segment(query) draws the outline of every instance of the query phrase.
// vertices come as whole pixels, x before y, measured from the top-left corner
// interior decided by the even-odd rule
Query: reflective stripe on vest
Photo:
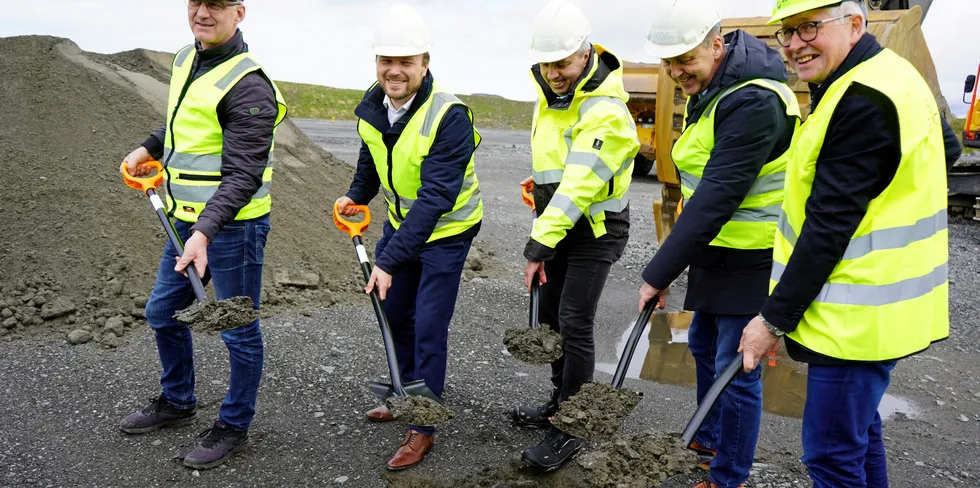
[[[742,249],[767,249],[772,247],[776,223],[780,214],[786,175],[785,171],[789,150],[764,164],[746,196],[730,219],[722,228],[710,244],[715,246]],[[711,99],[698,120],[687,126],[673,148],[671,154],[679,173],[682,194],[685,200],[695,199],[704,169],[707,164],[714,146],[715,112],[720,101],[737,90],[750,86],[756,86],[775,92],[782,102],[786,115],[794,117],[795,131],[799,128],[800,109],[794,93],[786,84],[770,79],[754,79],[727,88]]]
[[[164,149],[164,161],[166,165],[167,204],[173,216],[184,221],[195,222],[208,201],[212,197],[221,181],[223,130],[217,118],[216,107],[228,92],[245,74],[262,69],[248,52],[233,57],[194,80],[183,90],[192,73],[196,51],[191,45],[178,52],[174,59],[171,81]],[[273,170],[273,143],[270,148],[261,184],[245,206],[235,216],[236,220],[254,219],[268,213],[271,208],[271,186]],[[278,88],[273,84],[278,110],[273,135],[274,140],[276,129],[285,117],[287,109]]]
[[[381,189],[388,208],[388,220],[397,230],[415,204],[418,191],[421,187],[420,173],[422,163],[429,152],[437,134],[437,130],[449,109],[456,105],[464,107],[472,122],[472,114],[467,106],[453,94],[443,90],[438,83],[433,82],[432,93],[406,123],[389,157],[388,149],[380,132],[362,119],[358,121],[358,132],[370,151],[382,184]],[[440,216],[433,232],[428,238],[428,242],[459,234],[480,222],[483,216],[482,196],[475,170],[475,153],[468,163],[457,200],[452,210]],[[474,126],[473,130],[475,146],[479,146],[482,138]],[[390,158],[392,165],[390,182],[388,178],[388,162]],[[376,88],[375,84],[365,97],[370,97]]]
[[[786,194],[777,228],[770,291],[778,287],[788,265],[806,267],[806,257],[793,258],[794,248],[805,230],[806,209],[818,160],[834,110],[852,83],[859,83],[886,95],[896,106],[902,157],[892,181],[869,205],[841,258],[793,332],[786,337],[812,351],[834,358],[858,361],[880,361],[896,359],[922,351],[933,342],[949,336],[948,287],[948,238],[945,154],[939,111],[931,90],[913,66],[888,48],[839,77],[827,90],[819,105],[809,116],[793,146],[786,181]]]

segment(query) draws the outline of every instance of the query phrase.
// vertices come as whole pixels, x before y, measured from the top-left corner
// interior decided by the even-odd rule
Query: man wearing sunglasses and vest
[[[376,261],[365,292],[378,291],[391,328],[403,383],[422,379],[431,392],[441,399],[445,383],[449,325],[454,312],[462,270],[473,239],[479,231],[483,215],[481,193],[474,166],[474,153],[481,140],[468,107],[434,79],[429,67],[430,32],[422,16],[410,6],[398,3],[383,13],[377,26],[372,48],[376,58],[377,82],[369,88],[355,111],[362,144],[354,180],[347,194],[336,201],[340,213],[349,217],[358,211],[351,206],[367,204],[382,190],[387,207],[388,219],[376,248]],[[388,470],[403,470],[420,463],[434,442],[435,426],[409,426],[399,448],[386,464]],[[392,421],[392,416],[384,405],[367,412],[369,421]]]
[[[666,71],[688,96],[684,129],[670,153],[679,173],[684,203],[680,216],[667,239],[644,270],[639,302],[641,310],[651,299],[662,309],[669,285],[689,266],[685,309],[695,311],[688,336],[689,347],[696,362],[697,400],[699,404],[718,375],[736,355],[743,329],[759,311],[767,295],[774,235],[782,199],[787,153],[801,118],[796,96],[786,83],[787,75],[780,53],[741,29],[721,36],[721,15],[713,0],[659,0],[652,5],[653,22],[646,45],[647,53],[660,59]],[[761,367],[733,379],[690,446],[702,459],[701,468],[709,470],[708,479],[696,486],[706,488],[736,488],[747,480],[754,457],[762,413]]]
[[[889,49],[883,49],[867,30],[863,2],[823,0],[778,0],[770,23],[781,24],[776,36],[790,65],[810,85],[812,109],[790,151],[783,207],[775,240],[770,296],[743,333],[744,370],[755,370],[760,358],[783,336],[790,356],[809,365],[802,430],[803,461],[816,488],[888,487],[886,456],[878,407],[897,361],[923,351],[949,334],[948,292],[948,252],[946,164],[959,155],[958,143],[943,144],[945,125],[930,87],[912,65]]]
[[[251,296],[254,308],[259,309],[264,246],[270,230],[271,184],[273,169],[273,142],[277,126],[286,115],[286,107],[280,92],[249,51],[238,25],[246,17],[243,2],[186,0],[188,22],[197,42],[178,51],[174,58],[166,122],[125,159],[131,174],[144,177],[149,170],[138,164],[153,158],[165,163],[166,208],[185,247],[182,259],[172,244],[166,243],[154,286],[144,312],[155,335],[162,368],[161,393],[146,406],[123,419],[120,426],[126,433],[141,434],[163,427],[190,424],[196,416],[195,380],[191,331],[172,317],[176,311],[188,306],[196,299],[184,268],[193,265],[204,279],[212,281],[218,300],[239,296]],[[212,427],[202,433],[199,445],[184,457],[183,464],[196,470],[217,467],[248,444],[248,430],[253,419],[264,359],[263,339],[258,319],[245,326],[221,332],[231,360],[229,388]]]

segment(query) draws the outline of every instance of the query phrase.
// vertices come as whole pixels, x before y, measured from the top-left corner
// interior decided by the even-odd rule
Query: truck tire
[[[654,165],[654,160],[646,158],[646,157],[640,154],[636,154],[634,161],[633,176],[635,177],[648,175]]]

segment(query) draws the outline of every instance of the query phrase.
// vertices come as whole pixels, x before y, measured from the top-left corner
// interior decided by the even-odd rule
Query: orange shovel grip
[[[359,222],[353,222],[345,220],[339,213],[339,206],[335,203],[333,210],[333,214],[334,222],[338,229],[348,234],[351,238],[362,235],[362,233],[368,226],[370,222],[370,212],[368,206],[364,205],[353,205],[349,207],[356,208],[359,212],[364,214],[364,220]]]
[[[522,201],[527,205],[533,210],[535,210],[535,206],[534,201],[532,194],[533,190],[533,182],[530,182],[522,186]]]
[[[120,167],[120,171],[127,185],[132,188],[146,193],[147,190],[157,188],[163,181],[164,177],[162,164],[158,161],[152,159],[146,162],[142,163],[136,166],[148,166],[152,169],[157,169],[156,173],[152,175],[143,177],[138,177],[130,175],[127,169],[127,164],[124,160]]]

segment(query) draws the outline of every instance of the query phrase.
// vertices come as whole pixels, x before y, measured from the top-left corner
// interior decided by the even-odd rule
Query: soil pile
[[[652,431],[634,436],[630,439],[618,438],[596,450],[584,454],[576,459],[577,464],[585,471],[588,485],[598,487],[650,487],[659,485],[672,476],[690,471],[698,462],[698,457],[691,451],[683,448],[679,435],[675,434],[662,435]]]
[[[552,330],[549,325],[543,324],[539,327],[532,329],[528,327],[510,328],[505,331],[503,342],[509,353],[518,360],[531,364],[549,364],[561,357],[563,353],[561,336]]]
[[[552,425],[569,434],[593,440],[603,440],[611,438],[616,432],[622,422],[629,414],[640,400],[640,396],[636,392],[626,389],[616,389],[606,383],[587,382],[583,385],[577,393],[561,404],[558,411],[552,419]]]
[[[412,425],[425,426],[433,426],[441,424],[455,418],[455,413],[445,407],[438,402],[427,397],[415,396],[393,396],[388,398],[386,403],[390,410],[392,417]]]
[[[112,348],[134,320],[142,319],[142,311],[152,286],[166,237],[145,196],[122,183],[118,165],[153,129],[164,124],[170,54],[138,50],[112,55],[83,53],[71,40],[44,36],[0,38],[0,167],[4,183],[0,201],[0,226],[5,234],[0,246],[1,336],[10,341],[24,334],[56,333],[80,343],[95,339]],[[350,240],[332,222],[332,202],[346,191],[354,170],[315,145],[287,119],[277,131],[275,155],[277,163],[273,189],[272,229],[266,250],[263,301],[264,311],[274,313],[278,307],[324,306],[363,287]],[[373,225],[365,235],[368,242],[376,242],[381,225]],[[374,205],[373,213],[381,215],[381,207]]]

